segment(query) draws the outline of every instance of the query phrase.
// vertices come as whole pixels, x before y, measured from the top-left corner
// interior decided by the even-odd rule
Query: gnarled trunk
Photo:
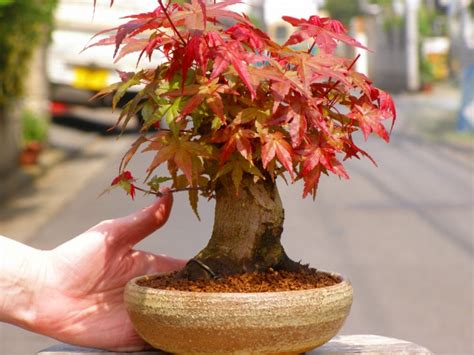
[[[212,277],[212,274],[203,266],[206,266],[217,275],[226,275],[257,271],[263,271],[269,268],[292,270],[297,269],[299,265],[288,258],[280,242],[283,229],[284,212],[276,184],[270,178],[263,181],[254,182],[252,176],[244,175],[238,197],[230,179],[221,183],[216,190],[216,200],[214,225],[211,238],[207,246],[194,258],[197,262],[191,261],[179,275],[181,277],[191,279]]]

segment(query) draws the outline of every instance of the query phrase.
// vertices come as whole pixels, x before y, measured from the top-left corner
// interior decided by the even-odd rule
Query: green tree
[[[361,14],[361,10],[360,10],[358,1],[336,0],[327,0],[325,7],[325,9],[329,12],[330,16],[342,22],[347,26],[349,25],[352,18]]]
[[[53,11],[58,0],[0,0],[0,175],[8,174],[16,166],[20,140],[20,130],[19,115],[14,113],[18,110],[18,100],[24,92],[25,80],[28,76],[28,70],[32,55],[37,46],[42,43],[51,27],[53,16]]]
[[[45,0],[41,1],[21,0],[0,0],[0,109],[5,107],[6,101],[20,97],[23,91],[23,85],[24,79],[28,70],[28,65],[35,47],[48,30],[52,21],[53,10],[58,0]]]

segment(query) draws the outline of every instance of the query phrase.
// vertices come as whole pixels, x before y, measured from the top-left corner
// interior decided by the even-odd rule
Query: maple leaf
[[[290,144],[287,141],[284,135],[280,132],[276,132],[272,134],[267,134],[264,138],[265,143],[262,146],[261,152],[263,167],[266,168],[272,160],[276,157],[285,168],[289,172],[292,179],[294,180],[293,157],[293,151]]]
[[[344,151],[346,155],[343,160],[346,160],[350,158],[355,157],[360,160],[359,156],[359,153],[366,157],[376,166],[377,166],[377,164],[373,158],[365,151],[360,148],[360,147],[356,146],[352,139],[350,139],[345,142],[345,146]]]
[[[123,171],[126,167],[140,146],[147,141],[147,137],[140,135],[135,141],[125,155],[123,156],[121,161],[119,171]]]
[[[333,53],[337,46],[336,39],[349,45],[365,49],[367,48],[347,34],[347,31],[339,21],[328,18],[322,18],[316,15],[311,17],[307,20],[303,19],[298,19],[288,16],[283,16],[283,20],[299,28],[290,36],[285,45],[292,45],[300,43],[308,39],[313,39],[320,49],[329,54]]]
[[[247,160],[251,163],[253,163],[252,154],[253,150],[252,146],[251,139],[259,137],[257,133],[251,130],[233,126],[229,126],[224,129],[219,131],[219,133],[215,135],[213,142],[218,143],[225,143],[221,150],[220,158],[220,164],[223,165],[230,157],[236,150]]]
[[[301,175],[303,177],[311,173],[318,166],[327,170],[344,179],[348,179],[349,177],[343,166],[336,157],[336,153],[333,147],[323,141],[321,137],[312,137],[312,142],[304,147],[300,153],[303,158],[302,164]]]
[[[201,219],[198,210],[198,200],[199,198],[197,189],[190,189],[188,192],[188,198],[193,211],[200,222]]]
[[[209,21],[217,22],[221,18],[229,18],[239,23],[245,23],[251,25],[253,24],[244,16],[226,9],[229,6],[243,2],[240,0],[226,0],[214,3],[215,4],[206,4],[204,0],[192,0],[192,3],[183,3],[183,11],[178,11],[170,15],[170,19],[178,26],[185,26],[191,33],[198,32],[203,32],[206,28],[206,22]]]
[[[292,143],[293,148],[297,148],[302,142],[307,130],[307,121],[304,113],[304,109],[299,105],[293,105],[289,107],[288,117],[291,118],[290,125],[290,135]]]
[[[392,117],[390,113],[391,112],[383,111],[371,105],[364,103],[362,106],[356,105],[352,111],[347,116],[357,121],[363,133],[365,140],[367,140],[370,133],[374,132],[380,137],[386,141],[389,142],[390,137],[381,121],[387,118]]]
[[[81,53],[86,50],[92,47],[98,46],[102,46],[115,44],[115,35],[111,35],[109,36],[101,39],[96,42],[94,42],[91,44],[86,45],[81,51]],[[97,34],[93,36],[91,40],[103,33],[106,33],[116,29],[117,28],[111,28],[113,29],[108,29]]]
[[[310,126],[328,135],[330,135],[329,129],[327,125],[326,118],[322,113],[323,108],[321,106],[323,99],[319,98],[315,98],[307,101],[307,106],[305,109],[305,115]]]
[[[132,41],[128,41],[120,50],[116,56],[113,63],[117,63],[120,59],[129,54],[135,52],[144,52],[149,45],[149,41],[145,39],[137,39]]]
[[[256,120],[258,121],[265,122],[268,117],[269,117],[269,113],[264,110],[261,109],[256,107],[249,107],[244,109],[239,112],[238,113],[232,122],[232,125],[243,125],[251,122]]]
[[[370,98],[371,96],[371,83],[369,79],[362,73],[360,73],[354,70],[350,70],[349,75],[350,79],[349,79],[354,87],[360,89],[364,94],[365,95]]]
[[[134,184],[132,183],[135,181],[130,171],[123,171],[120,175],[114,178],[111,184],[112,187],[118,186],[125,190],[131,197],[133,200],[135,197],[135,192],[136,188]]]
[[[378,89],[375,90],[378,90],[378,95],[377,99],[378,99],[380,109],[388,115],[388,118],[391,118],[392,122],[390,131],[392,131],[396,120],[397,115],[395,107],[395,105],[391,96],[387,93],[382,90]]]
[[[155,37],[150,40],[149,39],[147,46],[143,48],[142,52],[141,52],[137,62],[140,62],[142,56],[146,53],[150,61],[151,61],[152,55],[155,48],[159,47],[159,46],[164,44],[164,42],[162,38],[158,36]]]
[[[173,96],[191,96],[184,107],[181,113],[181,118],[190,114],[205,101],[213,113],[220,118],[222,123],[225,123],[224,104],[222,100],[221,94],[228,92],[229,88],[227,85],[217,83],[219,82],[217,78],[211,81],[203,82],[202,85],[190,85],[185,88],[178,90],[173,90],[166,93],[164,95]]]
[[[247,24],[239,23],[227,29],[226,32],[234,39],[245,43],[250,46],[253,50],[259,50],[263,49],[265,43],[269,41],[270,39],[267,34],[260,30],[252,26],[250,26]]]
[[[312,193],[313,199],[315,199],[318,186],[321,174],[321,169],[318,165],[303,177],[304,182],[303,197],[304,199],[308,194]]]
[[[252,84],[248,68],[248,63],[246,54],[240,42],[234,40],[230,41],[225,41],[219,36],[214,36],[213,40],[216,42],[216,57],[214,63],[214,67],[210,79],[214,79],[218,77],[232,64],[241,79],[250,91],[251,97],[253,100],[257,94]]]
[[[303,160],[301,174],[303,177],[309,174],[316,167],[320,164],[322,159],[327,159],[323,156],[322,151],[319,147],[311,146],[305,148],[302,155],[303,156]]]
[[[120,46],[122,42],[125,38],[127,35],[136,30],[142,26],[144,22],[144,20],[132,20],[122,25],[117,28],[117,32],[115,36],[115,50],[113,55],[115,58],[117,54]]]
[[[239,189],[244,173],[254,176],[254,181],[263,180],[265,179],[263,175],[259,169],[250,162],[244,159],[240,156],[234,156],[233,159],[229,160],[225,165],[221,166],[215,178],[220,178],[225,175],[231,173],[231,178],[233,183],[237,194],[239,193]]]
[[[195,170],[193,164],[194,158],[212,158],[212,157],[207,148],[198,142],[193,141],[189,141],[190,136],[182,136],[178,137],[167,135],[161,135],[154,141],[150,143],[144,151],[157,151],[152,161],[147,170],[149,176],[156,168],[166,161],[172,161],[185,175],[189,183],[193,186],[196,182],[194,178],[193,170]]]
[[[208,47],[206,43],[205,38],[200,34],[193,34],[190,40],[186,44],[184,50],[184,54],[182,58],[182,87],[184,87],[184,83],[186,79],[188,70],[192,65],[194,61],[200,66],[203,71],[206,71],[207,64],[209,59],[208,56]]]
[[[323,52],[319,52],[314,56],[304,52],[293,55],[288,61],[292,64],[294,64],[299,80],[303,85],[304,89],[299,91],[308,98],[312,95],[308,93],[310,85],[321,82],[323,78],[335,79],[349,87],[351,87],[351,82],[347,77],[348,73],[347,64],[347,60],[340,58],[335,58]]]
[[[161,26],[165,18],[159,7],[155,11],[151,12],[128,16],[123,18],[131,18],[133,19],[119,26],[101,31],[92,37],[94,38],[105,33],[116,31],[115,35],[112,35],[93,44],[86,47],[87,48],[94,46],[115,44],[115,50],[113,55],[114,59],[116,57],[120,47],[124,43],[129,44],[129,48],[135,46],[134,42],[142,40],[134,37],[137,35],[149,30],[155,30]],[[128,54],[125,50],[122,56]]]

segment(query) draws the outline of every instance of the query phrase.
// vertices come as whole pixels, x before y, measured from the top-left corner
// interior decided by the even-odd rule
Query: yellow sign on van
[[[102,89],[107,86],[108,82],[108,71],[105,69],[100,69],[81,67],[76,67],[74,70],[74,78],[73,87],[80,89],[95,90],[97,91]]]

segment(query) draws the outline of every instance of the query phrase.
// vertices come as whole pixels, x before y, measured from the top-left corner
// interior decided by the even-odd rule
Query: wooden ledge
[[[341,335],[334,338],[329,342],[323,346],[307,354],[324,355],[334,355],[357,354],[363,355],[388,354],[402,354],[433,355],[434,353],[419,345],[409,342],[393,338],[374,335]],[[154,350],[129,353],[121,352],[112,352],[94,349],[83,348],[64,344],[58,344],[36,353],[39,355],[103,355],[108,354],[108,355],[131,354],[137,355],[168,354],[162,351]]]

